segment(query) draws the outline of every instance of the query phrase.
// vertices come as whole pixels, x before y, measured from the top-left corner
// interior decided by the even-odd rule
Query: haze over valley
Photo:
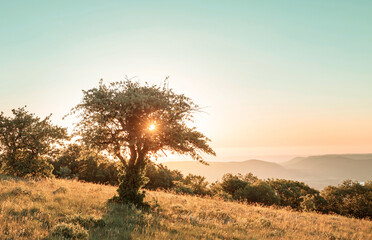
[[[220,180],[224,174],[228,173],[239,174],[237,173],[246,174],[250,172],[262,179],[274,178],[288,179],[302,181],[315,188],[321,189],[329,185],[339,185],[343,180],[348,179],[355,180],[361,182],[370,180],[372,176],[372,154],[332,154],[330,155],[323,155],[303,157],[297,157],[290,160],[278,163],[261,160],[252,159],[244,161],[208,162],[208,166],[195,161],[179,161],[165,162],[162,164],[173,170],[178,170],[185,174],[192,174],[205,176],[207,181],[212,182]]]

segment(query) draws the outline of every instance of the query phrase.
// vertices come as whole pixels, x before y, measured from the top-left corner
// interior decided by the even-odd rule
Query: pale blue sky
[[[197,116],[197,126],[213,140],[212,144],[222,158],[233,152],[243,158],[268,155],[287,155],[352,152],[372,152],[372,108],[372,1],[155,1],[0,1],[0,110],[8,113],[10,109],[28,104],[29,110],[41,116],[53,113],[55,122],[68,127],[72,120],[62,121],[61,117],[81,100],[81,90],[95,86],[100,78],[109,81],[123,80],[124,75],[137,76],[139,80],[159,84],[166,76],[170,76],[170,87],[193,98],[200,105],[205,106],[208,113]]]

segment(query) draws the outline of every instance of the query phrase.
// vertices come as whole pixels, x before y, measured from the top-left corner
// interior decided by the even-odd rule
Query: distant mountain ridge
[[[173,170],[178,170],[185,174],[193,173],[193,174],[205,176],[208,181],[212,182],[217,180],[221,180],[222,176],[227,173],[239,174],[237,173],[245,174],[251,172],[260,178],[281,178],[294,179],[299,177],[305,174],[300,171],[296,170],[288,169],[277,163],[260,160],[253,159],[240,162],[208,162],[208,166],[195,161],[167,162],[162,164]]]
[[[366,181],[372,179],[372,154],[341,154],[337,155],[333,154],[331,155],[321,155],[317,156],[301,157],[295,158],[289,161],[282,164],[285,168],[296,170],[300,170],[305,172],[312,176],[321,176],[326,177],[330,179],[354,179],[360,181]]]
[[[190,173],[205,176],[210,183],[221,179],[224,174],[228,173],[239,174],[237,173],[246,174],[251,172],[260,178],[266,179],[269,178],[281,178],[302,181],[313,187],[320,189],[328,185],[336,185],[347,179],[362,181],[372,180],[372,154],[331,154],[327,155],[323,155],[304,157],[297,157],[281,164],[260,160],[253,159],[240,162],[208,162],[209,166],[204,165],[196,161],[168,162],[162,164],[173,170],[178,170],[186,175]]]

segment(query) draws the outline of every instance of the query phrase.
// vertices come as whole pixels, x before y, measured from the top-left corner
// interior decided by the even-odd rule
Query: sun
[[[156,127],[155,124],[151,124],[148,128],[150,131],[154,131]]]

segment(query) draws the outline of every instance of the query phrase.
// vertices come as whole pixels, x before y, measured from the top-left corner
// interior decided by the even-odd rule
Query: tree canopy
[[[168,89],[164,86],[162,87],[146,85],[142,86],[137,82],[133,82],[128,80],[112,83],[106,86],[101,80],[98,88],[93,88],[87,91],[83,91],[83,102],[74,108],[73,113],[80,110],[80,115],[82,120],[78,125],[79,133],[83,138],[84,142],[93,147],[97,147],[103,150],[108,150],[121,160],[124,165],[133,164],[145,154],[149,153],[154,154],[161,150],[168,150],[182,154],[188,154],[193,158],[202,162],[201,152],[214,155],[214,152],[207,143],[209,139],[192,127],[187,124],[193,121],[193,114],[199,110],[198,106],[191,101],[191,99],[181,94],[174,93],[172,89]],[[131,155],[129,161],[124,158],[127,154]]]
[[[66,129],[51,124],[50,119],[51,116],[48,116],[42,120],[29,112],[23,107],[12,110],[14,117],[6,117],[2,111],[0,114],[0,145],[2,164],[2,170],[6,173],[18,176],[47,176],[51,175],[53,168],[50,162],[55,153],[54,146],[67,138],[67,133]]]

